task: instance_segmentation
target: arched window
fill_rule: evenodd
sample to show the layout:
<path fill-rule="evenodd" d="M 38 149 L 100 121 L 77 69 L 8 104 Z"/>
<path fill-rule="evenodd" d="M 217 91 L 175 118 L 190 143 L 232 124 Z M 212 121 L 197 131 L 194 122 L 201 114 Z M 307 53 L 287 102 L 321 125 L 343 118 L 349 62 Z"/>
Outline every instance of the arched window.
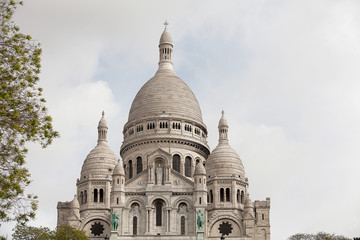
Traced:
<path fill-rule="evenodd" d="M 103 196 L 104 198 L 103 194 L 104 196 L 104 190 L 102 189 L 100 189 L 99 193 L 100 191 L 100 197 L 99 202 L 103 202 L 104 201 Z"/>
<path fill-rule="evenodd" d="M 83 193 L 81 190 L 80 197 L 80 204 L 83 204 L 84 202 L 84 198 Z"/>
<path fill-rule="evenodd" d="M 209 204 L 210 201 L 209 194 L 207 194 L 207 201 Z"/>
<path fill-rule="evenodd" d="M 97 202 L 97 190 L 95 187 L 94 192 L 94 202 Z"/>
<path fill-rule="evenodd" d="M 230 200 L 230 189 L 228 188 L 226 188 L 226 202 L 229 202 Z"/>
<path fill-rule="evenodd" d="M 211 189 L 210 190 L 210 200 L 212 204 L 213 202 L 213 193 Z"/>
<path fill-rule="evenodd" d="M 155 204 L 156 218 L 156 226 L 162 226 L 162 213 L 163 203 L 159 201 L 158 200 Z"/>
<path fill-rule="evenodd" d="M 116 203 L 118 206 L 119 202 L 119 198 L 116 198 Z"/>
<path fill-rule="evenodd" d="M 187 156 L 185 159 L 185 176 L 190 177 L 191 177 L 191 157 Z"/>
<path fill-rule="evenodd" d="M 137 218 L 135 215 L 133 218 L 133 235 L 137 235 Z"/>
<path fill-rule="evenodd" d="M 84 194 L 84 204 L 88 203 L 87 202 L 87 191 L 85 189 Z"/>
<path fill-rule="evenodd" d="M 240 203 L 240 191 L 238 188 L 236 198 L 237 199 L 237 203 Z"/>
<path fill-rule="evenodd" d="M 202 204 L 202 199 L 203 198 L 199 197 L 199 204 Z"/>
<path fill-rule="evenodd" d="M 244 191 L 241 191 L 241 204 L 244 204 Z"/>
<path fill-rule="evenodd" d="M 137 157 L 137 174 L 141 172 L 142 172 L 143 168 L 142 163 L 142 159 L 139 155 L 139 157 Z"/>
<path fill-rule="evenodd" d="M 183 215 L 181 218 L 181 235 L 185 235 L 185 218 Z"/>
<path fill-rule="evenodd" d="M 220 202 L 224 202 L 224 190 L 222 187 L 220 190 Z"/>
<path fill-rule="evenodd" d="M 133 169 L 132 160 L 129 160 L 129 178 L 130 180 L 133 176 Z"/>
<path fill-rule="evenodd" d="M 176 154 L 173 156 L 173 169 L 178 172 L 180 172 L 180 156 Z"/>

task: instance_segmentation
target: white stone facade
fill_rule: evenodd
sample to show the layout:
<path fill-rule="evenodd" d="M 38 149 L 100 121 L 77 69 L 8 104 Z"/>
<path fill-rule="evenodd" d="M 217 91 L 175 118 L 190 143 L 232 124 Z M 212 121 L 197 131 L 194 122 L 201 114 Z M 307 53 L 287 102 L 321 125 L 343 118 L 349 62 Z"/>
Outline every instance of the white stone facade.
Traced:
<path fill-rule="evenodd" d="M 224 235 L 225 239 L 258 240 L 270 240 L 270 199 L 252 202 L 249 197 L 248 183 L 242 162 L 235 150 L 230 147 L 227 136 L 229 127 L 223 113 L 219 123 L 219 144 L 211 153 L 207 143 L 207 128 L 203 122 L 200 107 L 192 90 L 173 72 L 172 56 L 173 42 L 166 27 L 159 42 L 159 68 L 155 75 L 140 89 L 132 104 L 128 120 L 123 129 L 124 140 L 120 150 L 121 163 L 107 145 L 107 124 L 103 114 L 98 126 L 98 144 L 89 154 L 85 160 L 78 180 L 76 197 L 70 202 L 59 202 L 57 207 L 58 211 L 58 225 L 67 224 L 86 231 L 87 236 L 91 239 L 218 239 L 229 228 L 231 233 Z M 119 216 L 119 225 L 116 231 L 112 231 L 111 220 L 111 211 L 115 211 Z M 197 217 L 204 214 L 204 224 L 200 228 Z"/>

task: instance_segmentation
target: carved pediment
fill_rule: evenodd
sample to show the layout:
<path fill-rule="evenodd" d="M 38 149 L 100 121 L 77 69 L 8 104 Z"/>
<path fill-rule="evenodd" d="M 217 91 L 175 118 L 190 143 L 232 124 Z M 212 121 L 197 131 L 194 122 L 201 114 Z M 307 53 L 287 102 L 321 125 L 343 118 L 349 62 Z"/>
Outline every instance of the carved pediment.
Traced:
<path fill-rule="evenodd" d="M 154 151 L 151 153 L 147 155 L 147 159 L 149 164 L 149 166 L 153 166 L 155 160 L 160 158 L 165 160 L 167 165 L 169 165 L 171 162 L 171 154 L 168 152 L 164 150 L 159 147 L 159 148 Z"/>

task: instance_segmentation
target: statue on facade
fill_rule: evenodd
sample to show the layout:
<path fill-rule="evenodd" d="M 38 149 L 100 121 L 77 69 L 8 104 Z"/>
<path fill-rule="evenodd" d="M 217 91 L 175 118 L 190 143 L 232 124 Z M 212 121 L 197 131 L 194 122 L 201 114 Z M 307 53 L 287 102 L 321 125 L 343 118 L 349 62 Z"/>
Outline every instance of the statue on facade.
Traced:
<path fill-rule="evenodd" d="M 158 164 L 156 168 L 156 180 L 157 180 L 156 184 L 160 185 L 162 184 L 163 170 L 162 166 L 159 164 Z"/>
<path fill-rule="evenodd" d="M 198 210 L 197 213 L 197 222 L 198 230 L 203 230 L 204 220 L 204 216 L 202 212 L 200 211 L 202 210 Z"/>
<path fill-rule="evenodd" d="M 114 211 L 111 211 L 112 218 L 111 221 L 112 230 L 114 231 L 118 231 L 117 230 L 119 223 L 119 218 L 118 214 Z"/>

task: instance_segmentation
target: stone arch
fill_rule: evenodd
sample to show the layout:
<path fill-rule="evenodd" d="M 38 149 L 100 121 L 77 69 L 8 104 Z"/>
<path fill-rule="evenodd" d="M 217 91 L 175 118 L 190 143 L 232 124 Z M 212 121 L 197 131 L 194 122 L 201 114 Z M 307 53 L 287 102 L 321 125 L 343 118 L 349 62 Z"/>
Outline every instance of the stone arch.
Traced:
<path fill-rule="evenodd" d="M 216 237 L 220 238 L 221 235 L 218 230 L 219 224 L 223 222 L 228 222 L 233 225 L 233 230 L 231 234 L 228 236 L 242 236 L 244 233 L 243 227 L 241 223 L 238 219 L 233 216 L 229 215 L 221 215 L 216 217 L 209 222 L 209 236 L 212 237 Z"/>
<path fill-rule="evenodd" d="M 266 230 L 265 229 L 261 229 L 259 233 L 260 233 L 259 236 L 259 238 L 257 239 L 262 240 L 267 240 Z"/>
<path fill-rule="evenodd" d="M 175 209 L 177 209 L 182 202 L 186 203 L 187 204 L 189 208 L 193 208 L 193 206 L 192 201 L 187 198 L 183 197 L 182 197 L 178 199 L 174 202 L 172 207 Z"/>
<path fill-rule="evenodd" d="M 140 207 L 140 209 L 144 208 L 146 206 L 144 201 L 140 198 L 135 196 L 133 197 L 132 197 L 129 199 L 128 200 L 126 204 L 125 205 L 127 209 L 130 209 L 132 204 L 134 203 L 138 203 Z"/>
<path fill-rule="evenodd" d="M 171 206 L 167 198 L 166 198 L 162 196 L 156 196 L 152 197 L 152 198 L 148 200 L 148 206 L 152 206 L 154 205 L 154 201 L 156 201 L 158 199 L 163 200 L 165 203 L 165 207 L 167 207 Z"/>
<path fill-rule="evenodd" d="M 82 230 L 86 230 L 85 227 L 90 223 L 96 221 L 101 221 L 107 224 L 107 227 L 111 227 L 109 220 L 109 219 L 103 216 L 94 216 L 92 217 L 91 217 L 87 219 L 80 224 L 80 229 Z"/>

